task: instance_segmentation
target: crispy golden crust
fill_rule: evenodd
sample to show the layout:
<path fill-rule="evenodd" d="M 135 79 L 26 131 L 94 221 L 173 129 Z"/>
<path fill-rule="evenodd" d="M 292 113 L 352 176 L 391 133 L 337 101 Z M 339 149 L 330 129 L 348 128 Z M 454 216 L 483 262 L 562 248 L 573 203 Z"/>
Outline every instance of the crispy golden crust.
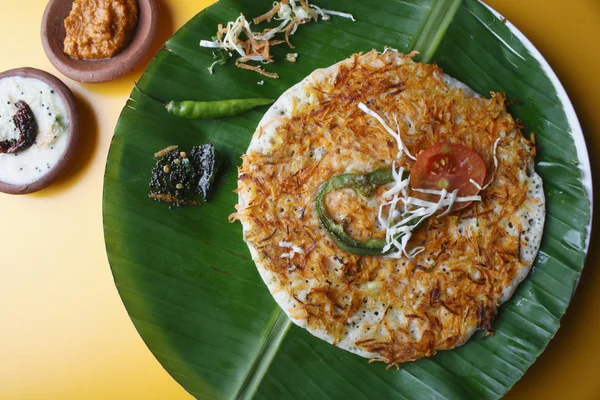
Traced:
<path fill-rule="evenodd" d="M 245 240 L 256 253 L 257 265 L 275 276 L 269 285 L 273 294 L 283 290 L 296 303 L 287 312 L 296 322 L 300 321 L 313 333 L 320 332 L 335 344 L 353 337 L 352 350 L 393 364 L 412 360 L 463 344 L 476 328 L 491 331 L 493 318 L 504 290 L 530 262 L 521 260 L 521 219 L 516 212 L 524 207 L 535 207 L 536 201 L 528 197 L 527 177 L 535 152 L 534 147 L 522 134 L 517 124 L 506 110 L 504 95 L 493 92 L 490 99 L 467 96 L 463 90 L 448 87 L 438 66 L 413 62 L 407 55 L 398 63 L 394 53 L 357 55 L 338 69 L 334 79 L 315 79 L 304 89 L 313 100 L 307 105 L 295 105 L 291 117 L 283 118 L 268 148 L 263 151 L 248 151 L 239 172 L 239 190 L 244 199 L 233 217 L 243 221 Z M 483 201 L 458 212 L 439 218 L 429 218 L 415 233 L 409 246 L 425 246 L 425 251 L 413 259 L 391 259 L 378 256 L 360 256 L 347 253 L 337 247 L 317 221 L 312 202 L 319 185 L 334 175 L 346 172 L 366 172 L 395 163 L 410 170 L 413 161 L 407 158 L 397 159 L 398 149 L 394 140 L 380 125 L 356 106 L 362 101 L 394 127 L 392 115 L 397 114 L 405 146 L 415 155 L 430 145 L 444 141 L 464 144 L 479 153 L 488 166 L 487 182 L 494 170 L 493 147 L 498 137 L 498 166 L 493 183 L 482 193 Z M 382 237 L 383 231 L 377 224 L 378 196 L 366 204 L 352 190 L 341 190 L 327 196 L 328 211 L 339 221 L 345 220 L 347 231 L 357 238 Z M 289 243 L 297 246 L 301 252 L 290 252 Z M 509 234 L 508 223 L 519 234 Z M 258 140 L 263 133 L 260 128 L 253 139 Z"/>

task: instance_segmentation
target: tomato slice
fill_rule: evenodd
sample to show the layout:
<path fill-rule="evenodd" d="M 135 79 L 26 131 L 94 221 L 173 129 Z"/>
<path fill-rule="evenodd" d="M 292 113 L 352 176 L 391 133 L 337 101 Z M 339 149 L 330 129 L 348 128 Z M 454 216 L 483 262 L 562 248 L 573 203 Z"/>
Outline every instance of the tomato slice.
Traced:
<path fill-rule="evenodd" d="M 486 164 L 478 154 L 470 148 L 465 146 L 448 142 L 442 142 L 429 147 L 419 155 L 411 171 L 410 178 L 410 184 L 412 188 L 440 190 L 445 189 L 450 193 L 458 188 L 458 196 L 463 197 L 477 195 L 480 191 L 470 180 L 475 181 L 481 188 L 486 175 Z M 413 192 L 412 196 L 429 201 L 439 201 L 439 195 Z M 454 202 L 453 211 L 469 206 L 469 202 Z"/>

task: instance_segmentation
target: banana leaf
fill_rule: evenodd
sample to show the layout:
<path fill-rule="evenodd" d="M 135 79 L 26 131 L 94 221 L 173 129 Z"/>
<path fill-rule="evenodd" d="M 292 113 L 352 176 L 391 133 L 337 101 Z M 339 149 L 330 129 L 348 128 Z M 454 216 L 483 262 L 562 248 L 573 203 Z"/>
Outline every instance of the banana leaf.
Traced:
<path fill-rule="evenodd" d="M 264 13 L 270 4 L 263 1 L 221 0 L 194 17 L 167 42 L 138 82 L 144 90 L 164 99 L 216 100 L 229 98 L 276 97 L 315 69 L 331 65 L 357 52 L 390 46 L 405 52 L 416 49 L 424 62 L 436 62 L 447 72 L 483 94 L 503 90 L 509 99 L 523 102 L 510 106 L 510 111 L 526 125 L 526 133 L 535 132 L 538 153 L 536 169 L 543 178 L 548 205 L 543 244 L 530 274 L 511 299 L 498 311 L 495 336 L 484 339 L 477 333 L 465 346 L 390 370 L 325 343 L 292 324 L 274 302 L 256 270 L 242 236 L 240 223 L 229 224 L 227 216 L 234 211 L 237 167 L 266 106 L 238 116 L 214 120 L 186 120 L 169 115 L 162 106 L 133 91 L 118 121 L 106 166 L 103 207 L 106 248 L 118 291 L 137 330 L 160 363 L 192 396 L 205 399 L 392 399 L 495 399 L 504 395 L 534 362 L 557 331 L 583 268 L 589 237 L 590 211 L 589 176 L 582 176 L 580 166 L 589 165 L 580 129 L 567 97 L 540 55 L 508 24 L 504 24 L 489 8 L 474 0 L 426 0 L 371 2 L 356 0 L 318 0 L 317 6 L 352 13 L 358 21 L 339 18 L 301 26 L 292 40 L 299 55 L 297 64 L 283 61 L 289 48 L 274 48 L 275 57 L 281 61 L 266 67 L 282 77 L 276 81 L 229 65 L 218 66 L 212 76 L 206 68 L 214 61 L 210 50 L 198 47 L 199 40 L 213 37 L 218 24 L 235 19 L 242 11 L 249 19 Z M 175 143 L 188 150 L 194 145 L 213 142 L 222 162 L 216 187 L 210 201 L 200 207 L 174 209 L 146 198 L 154 152 Z"/>

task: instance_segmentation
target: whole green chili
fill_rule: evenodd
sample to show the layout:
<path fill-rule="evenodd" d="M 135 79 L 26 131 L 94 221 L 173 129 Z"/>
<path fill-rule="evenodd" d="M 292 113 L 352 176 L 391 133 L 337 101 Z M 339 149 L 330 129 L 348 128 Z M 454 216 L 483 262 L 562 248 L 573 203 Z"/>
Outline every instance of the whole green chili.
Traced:
<path fill-rule="evenodd" d="M 335 176 L 326 181 L 320 186 L 314 199 L 314 204 L 318 219 L 321 224 L 331 236 L 339 247 L 348 252 L 361 255 L 381 255 L 386 244 L 386 241 L 382 239 L 370 239 L 362 241 L 353 238 L 345 232 L 343 224 L 339 224 L 327 213 L 324 201 L 327 194 L 337 189 L 350 188 L 359 194 L 362 198 L 366 200 L 371 197 L 376 188 L 380 186 L 394 181 L 392 170 L 391 168 L 382 168 L 366 174 L 355 174 L 349 173 Z"/>
<path fill-rule="evenodd" d="M 166 102 L 152 96 L 141 89 L 140 89 L 136 82 L 135 86 L 142 94 L 149 98 L 162 104 L 170 114 L 179 117 L 190 119 L 211 119 L 231 116 L 243 113 L 260 106 L 272 104 L 275 100 L 264 98 L 232 99 L 228 100 L 210 101 L 172 101 Z"/>

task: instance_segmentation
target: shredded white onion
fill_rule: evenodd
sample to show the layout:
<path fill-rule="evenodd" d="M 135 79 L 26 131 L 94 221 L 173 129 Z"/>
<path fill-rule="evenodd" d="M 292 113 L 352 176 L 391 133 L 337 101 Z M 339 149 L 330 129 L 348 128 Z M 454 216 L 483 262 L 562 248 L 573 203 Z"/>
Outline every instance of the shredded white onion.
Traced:
<path fill-rule="evenodd" d="M 472 178 L 468 181 L 471 183 L 479 190 L 481 191 L 483 188 L 475 181 Z"/>
<path fill-rule="evenodd" d="M 396 49 L 391 47 L 385 46 L 383 52 L 379 53 L 382 55 L 389 51 L 392 51 L 397 53 L 399 51 Z"/>
<path fill-rule="evenodd" d="M 328 21 L 329 17 L 326 18 L 327 15 L 332 15 L 350 19 L 354 22 L 356 22 L 356 21 L 352 14 L 335 11 L 330 10 L 321 8 L 311 4 L 310 7 L 313 8 L 322 15 L 322 19 Z"/>
<path fill-rule="evenodd" d="M 407 204 L 422 207 L 429 207 L 435 203 L 419 199 L 413 197 L 409 197 Z M 453 202 L 464 202 L 481 201 L 481 196 L 477 195 L 473 196 L 457 197 Z M 444 199 L 442 206 L 446 206 L 450 203 L 450 199 Z"/>
<path fill-rule="evenodd" d="M 400 148 L 400 143 L 404 151 L 408 157 L 416 161 L 416 157 L 415 157 L 410 153 L 408 149 L 403 143 L 401 138 L 400 127 L 398 123 L 397 117 L 395 114 L 393 115 L 396 126 L 397 137 L 395 138 L 400 142 L 399 146 Z"/>
<path fill-rule="evenodd" d="M 499 138 L 495 141 L 493 151 L 494 167 L 495 167 L 490 180 L 487 184 L 482 187 L 482 190 L 486 189 L 494 180 L 496 171 L 498 167 L 497 150 L 498 143 L 499 143 L 502 138 Z"/>
<path fill-rule="evenodd" d="M 279 244 L 280 247 L 287 248 L 291 249 L 291 251 L 287 253 L 282 253 L 280 257 L 281 258 L 292 258 L 297 254 L 304 254 L 304 253 L 303 249 L 298 246 L 297 246 L 290 242 L 280 241 Z"/>
<path fill-rule="evenodd" d="M 451 193 L 450 194 L 448 199 L 449 201 L 449 203 L 446 210 L 441 214 L 437 216 L 437 218 L 447 215 L 451 210 L 452 207 L 457 199 L 458 188 Z M 440 198 L 442 199 L 447 194 L 445 194 Z"/>
<path fill-rule="evenodd" d="M 235 51 L 243 57 L 247 56 L 244 50 L 238 43 L 238 38 L 247 23 L 243 14 L 240 14 L 240 17 L 237 18 L 235 22 L 228 22 L 227 27 L 228 31 L 223 40 L 224 48 L 228 50 Z"/>
<path fill-rule="evenodd" d="M 247 60 L 254 61 L 265 61 L 264 57 L 261 55 L 257 55 L 259 56 L 245 56 L 246 61 Z"/>
<path fill-rule="evenodd" d="M 303 20 L 311 19 L 310 18 L 310 16 L 306 10 L 300 6 L 297 6 L 293 8 L 294 13 L 296 17 L 297 18 L 302 21 Z"/>
<path fill-rule="evenodd" d="M 296 23 L 292 28 L 291 32 L 290 30 L 290 35 L 294 35 L 296 32 L 298 28 L 298 26 L 301 24 Z"/>
<path fill-rule="evenodd" d="M 274 35 L 278 33 L 283 31 L 287 26 L 288 23 L 292 21 L 292 19 L 290 18 L 286 18 L 280 25 L 270 30 L 266 33 L 262 35 L 260 34 L 255 34 L 254 37 L 257 40 L 268 40 L 272 39 Z"/>
<path fill-rule="evenodd" d="M 439 200 L 435 202 L 428 201 L 409 196 L 407 190 L 410 181 L 408 177 L 403 178 L 404 168 L 395 169 L 395 161 L 392 166 L 393 184 L 382 196 L 386 201 L 380 205 L 378 215 L 379 222 L 385 229 L 386 234 L 385 238 L 386 244 L 383 249 L 384 254 L 393 249 L 396 251 L 386 255 L 387 258 L 412 258 L 424 250 L 423 246 L 416 247 L 408 251 L 407 247 L 414 230 L 421 223 L 426 219 L 434 215 L 440 210 L 445 209 L 438 217 L 446 216 L 452 209 L 453 205 L 457 202 L 481 201 L 481 196 L 458 196 L 458 189 L 449 193 L 446 189 L 438 190 L 430 189 L 412 188 L 416 192 L 439 195 Z M 396 208 L 400 202 L 403 206 L 403 211 L 399 212 Z M 387 217 L 383 215 L 384 207 L 388 207 Z"/>
<path fill-rule="evenodd" d="M 277 15 L 278 16 L 273 19 L 280 20 L 284 19 L 283 20 L 287 19 L 292 20 L 291 13 L 292 15 L 292 7 L 288 4 L 281 4 L 279 11 L 278 10 Z"/>
<path fill-rule="evenodd" d="M 395 114 L 394 117 L 396 123 L 398 131 L 397 132 L 392 129 L 387 124 L 379 114 L 372 110 L 368 108 L 365 104 L 361 102 L 358 106 L 360 109 L 368 115 L 376 119 L 384 128 L 397 142 L 399 153 L 398 151 L 397 158 L 400 158 L 403 152 L 411 159 L 416 160 L 416 159 L 407 149 L 404 145 L 401 137 L 398 123 Z"/>
<path fill-rule="evenodd" d="M 330 20 L 330 18 L 326 13 L 325 14 L 321 8 L 315 5 L 311 4 L 310 7 L 316 10 L 321 16 L 322 20 L 327 21 L 325 20 Z"/>
<path fill-rule="evenodd" d="M 443 192 L 444 194 L 445 189 L 441 190 L 429 189 L 414 188 L 411 190 L 422 193 L 431 194 L 442 195 Z M 473 196 L 466 196 L 458 197 L 456 198 L 456 202 L 463 202 L 480 201 L 481 197 L 479 195 L 475 195 Z"/>
<path fill-rule="evenodd" d="M 224 47 L 223 43 L 222 43 L 218 41 L 212 41 L 202 40 L 200 41 L 200 45 L 201 47 L 212 48 L 222 48 Z"/>
<path fill-rule="evenodd" d="M 396 194 L 401 192 L 404 189 L 409 186 L 409 179 L 405 179 L 398 182 L 391 188 L 383 194 L 383 198 L 388 198 Z M 404 169 L 400 167 L 399 175 L 402 175 Z"/>
<path fill-rule="evenodd" d="M 416 188 L 412 188 L 414 191 L 427 194 L 436 194 L 441 195 L 442 193 L 442 191 L 441 190 L 429 189 Z M 445 189 L 444 190 L 445 192 Z"/>

